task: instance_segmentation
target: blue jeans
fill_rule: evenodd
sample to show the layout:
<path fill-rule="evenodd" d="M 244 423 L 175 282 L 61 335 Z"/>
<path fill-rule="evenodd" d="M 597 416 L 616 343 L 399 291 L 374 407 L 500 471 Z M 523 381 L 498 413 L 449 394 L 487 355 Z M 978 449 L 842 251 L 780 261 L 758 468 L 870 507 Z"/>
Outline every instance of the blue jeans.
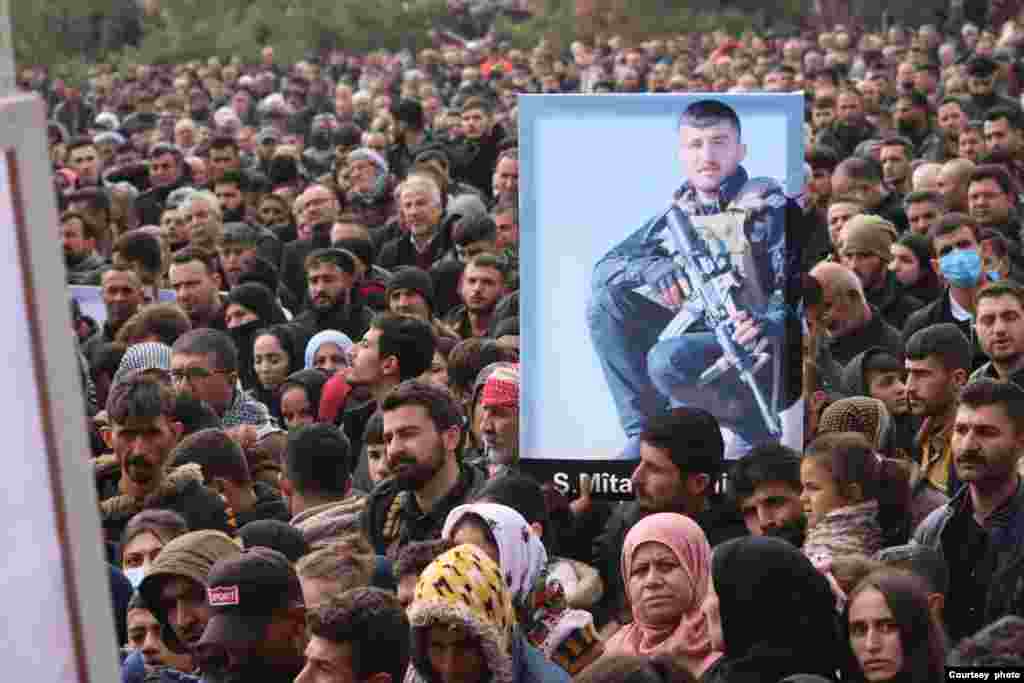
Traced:
<path fill-rule="evenodd" d="M 648 352 L 657 343 L 660 333 L 674 317 L 670 311 L 622 285 L 608 284 L 596 274 L 586 312 L 588 328 L 623 429 L 627 437 L 638 438 L 647 419 L 666 413 L 669 407 L 667 396 L 660 393 L 651 381 L 647 365 Z"/>
<path fill-rule="evenodd" d="M 690 406 L 708 409 L 708 405 L 694 404 L 692 394 L 684 398 L 679 395 L 678 388 L 683 387 L 691 389 L 696 386 L 702 373 L 723 355 L 714 333 L 708 332 L 696 332 L 659 342 L 648 353 L 647 362 L 652 382 L 661 394 L 669 397 L 672 407 Z M 721 416 L 715 416 L 723 425 L 729 428 L 745 441 L 760 441 L 774 438 L 766 427 L 756 400 L 748 387 L 743 384 L 733 369 L 713 383 L 730 383 L 721 389 L 732 398 L 738 398 L 743 406 L 742 418 L 735 421 L 724 421 Z"/>

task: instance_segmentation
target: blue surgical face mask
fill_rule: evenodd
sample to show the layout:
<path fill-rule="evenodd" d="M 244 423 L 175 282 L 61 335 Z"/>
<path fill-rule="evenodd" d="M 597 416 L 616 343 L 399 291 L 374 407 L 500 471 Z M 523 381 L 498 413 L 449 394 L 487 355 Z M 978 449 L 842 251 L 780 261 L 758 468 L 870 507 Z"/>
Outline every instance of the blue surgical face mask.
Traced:
<path fill-rule="evenodd" d="M 954 249 L 940 258 L 940 269 L 943 276 L 954 287 L 964 289 L 971 288 L 977 285 L 980 279 L 982 271 L 982 261 L 976 249 Z"/>
<path fill-rule="evenodd" d="M 999 280 L 1001 276 L 998 271 L 987 271 L 986 273 L 988 280 L 994 282 Z"/>
<path fill-rule="evenodd" d="M 145 575 L 146 569 L 145 565 L 134 568 L 126 568 L 122 570 L 124 574 L 129 581 L 134 589 L 138 589 Z"/>

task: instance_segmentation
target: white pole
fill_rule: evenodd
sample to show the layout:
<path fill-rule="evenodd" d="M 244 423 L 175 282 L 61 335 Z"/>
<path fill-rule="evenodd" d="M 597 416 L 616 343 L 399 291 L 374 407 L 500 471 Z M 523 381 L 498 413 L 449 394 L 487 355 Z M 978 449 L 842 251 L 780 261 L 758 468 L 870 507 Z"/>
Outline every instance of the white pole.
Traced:
<path fill-rule="evenodd" d="M 0 0 L 0 96 L 12 94 L 16 91 L 16 83 L 13 44 L 9 0 Z"/>

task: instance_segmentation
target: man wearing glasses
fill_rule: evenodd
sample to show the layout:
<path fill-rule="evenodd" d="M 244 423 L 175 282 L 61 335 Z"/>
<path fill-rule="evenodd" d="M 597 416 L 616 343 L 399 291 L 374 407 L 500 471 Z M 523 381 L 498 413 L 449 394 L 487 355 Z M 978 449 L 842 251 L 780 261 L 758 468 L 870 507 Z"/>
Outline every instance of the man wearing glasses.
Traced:
<path fill-rule="evenodd" d="M 267 407 L 244 392 L 238 380 L 238 353 L 233 341 L 226 333 L 208 328 L 193 330 L 179 337 L 172 347 L 171 376 L 177 393 L 187 393 L 207 403 L 221 419 L 222 427 L 226 430 L 243 425 L 251 425 L 263 430 L 273 430 L 274 426 Z"/>

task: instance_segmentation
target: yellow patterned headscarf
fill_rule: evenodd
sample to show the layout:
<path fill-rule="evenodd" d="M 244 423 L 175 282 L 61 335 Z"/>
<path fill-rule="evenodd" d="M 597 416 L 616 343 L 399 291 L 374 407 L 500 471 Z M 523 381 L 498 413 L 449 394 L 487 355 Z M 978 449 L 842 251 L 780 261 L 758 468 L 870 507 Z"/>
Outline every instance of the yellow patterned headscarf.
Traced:
<path fill-rule="evenodd" d="M 419 632 L 413 642 L 420 640 L 422 631 L 439 622 L 460 626 L 477 639 L 488 663 L 495 683 L 511 681 L 512 675 L 511 649 L 516 623 L 511 593 L 505 583 L 498 565 L 476 546 L 465 544 L 452 549 L 435 559 L 420 575 L 409 611 L 410 624 Z M 413 663 L 422 673 L 432 678 L 424 668 L 429 666 L 427 658 L 414 651 Z"/>

